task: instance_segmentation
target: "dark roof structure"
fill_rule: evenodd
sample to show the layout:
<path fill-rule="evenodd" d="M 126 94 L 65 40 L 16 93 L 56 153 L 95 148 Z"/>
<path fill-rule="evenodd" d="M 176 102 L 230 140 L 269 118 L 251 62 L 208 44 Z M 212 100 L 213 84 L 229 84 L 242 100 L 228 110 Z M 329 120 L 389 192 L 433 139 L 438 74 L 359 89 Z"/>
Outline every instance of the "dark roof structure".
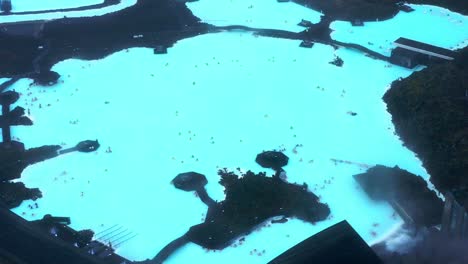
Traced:
<path fill-rule="evenodd" d="M 382 262 L 372 249 L 367 244 L 351 226 L 346 220 L 344 220 L 316 234 L 301 242 L 297 245 L 283 253 L 273 260 L 268 264 L 303 264 L 307 263 L 328 264 L 354 263 L 365 264 L 381 264 Z"/>
<path fill-rule="evenodd" d="M 468 213 L 467 209 L 468 205 L 468 189 L 458 189 L 451 192 L 447 192 L 445 195 L 446 200 L 445 201 L 444 209 L 442 219 L 441 231 L 451 237 L 462 239 L 468 239 Z"/>
<path fill-rule="evenodd" d="M 392 50 L 391 54 L 390 61 L 394 64 L 405 67 L 411 69 L 418 65 L 421 61 L 421 54 L 410 50 L 399 47 L 397 47 Z"/>
<path fill-rule="evenodd" d="M 401 37 L 394 41 L 394 45 L 401 48 L 409 50 L 428 55 L 448 60 L 452 60 L 456 57 L 456 53 L 450 50 L 435 46 L 425 43 L 405 38 Z"/>

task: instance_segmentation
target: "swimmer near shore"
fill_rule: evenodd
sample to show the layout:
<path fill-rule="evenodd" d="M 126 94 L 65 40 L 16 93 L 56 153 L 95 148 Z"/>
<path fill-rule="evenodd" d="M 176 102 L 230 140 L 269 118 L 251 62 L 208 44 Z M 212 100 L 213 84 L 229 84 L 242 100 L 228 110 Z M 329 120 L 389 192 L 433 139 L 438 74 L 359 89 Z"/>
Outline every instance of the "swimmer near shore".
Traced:
<path fill-rule="evenodd" d="M 330 210 L 327 205 L 319 202 L 319 198 L 307 189 L 307 185 L 300 185 L 287 182 L 278 175 L 285 173 L 282 167 L 287 165 L 288 157 L 281 152 L 273 151 L 266 151 L 257 156 L 256 161 L 263 167 L 275 169 L 274 177 L 267 177 L 265 172 L 256 174 L 250 171 L 240 176 L 226 169 L 219 170 L 218 174 L 221 178 L 219 182 L 225 189 L 226 199 L 219 202 L 213 200 L 206 191 L 205 186 L 208 181 L 204 175 L 194 172 L 181 173 L 174 178 L 172 182 L 176 188 L 186 191 L 195 191 L 197 195 L 208 207 L 206 217 L 203 223 L 190 227 L 186 233 L 168 244 L 152 259 L 133 263 L 146 264 L 162 264 L 173 252 L 190 242 L 197 244 L 209 250 L 221 250 L 229 246 L 237 239 L 249 234 L 265 222 L 274 217 L 295 217 L 312 224 L 318 221 L 325 220 L 330 214 Z"/>

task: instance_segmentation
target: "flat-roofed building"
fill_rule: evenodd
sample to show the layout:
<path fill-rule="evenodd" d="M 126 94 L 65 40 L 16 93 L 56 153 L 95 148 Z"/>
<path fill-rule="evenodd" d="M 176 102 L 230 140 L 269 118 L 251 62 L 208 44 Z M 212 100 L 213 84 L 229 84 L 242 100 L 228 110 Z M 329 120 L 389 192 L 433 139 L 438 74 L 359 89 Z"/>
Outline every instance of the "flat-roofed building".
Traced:
<path fill-rule="evenodd" d="M 395 48 L 392 50 L 390 60 L 393 63 L 404 67 L 411 68 L 421 64 L 426 65 L 430 63 L 448 61 L 453 60 L 456 56 L 456 52 L 451 50 L 439 47 L 425 43 L 401 37 L 394 42 Z"/>

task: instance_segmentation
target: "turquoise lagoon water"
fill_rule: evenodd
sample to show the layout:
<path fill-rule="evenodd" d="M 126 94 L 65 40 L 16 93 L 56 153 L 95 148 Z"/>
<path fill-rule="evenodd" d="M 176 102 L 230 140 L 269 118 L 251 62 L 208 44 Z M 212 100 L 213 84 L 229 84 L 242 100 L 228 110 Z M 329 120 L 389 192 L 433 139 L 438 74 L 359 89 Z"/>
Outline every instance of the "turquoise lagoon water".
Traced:
<path fill-rule="evenodd" d="M 13 1 L 14 7 L 14 12 L 25 12 L 34 11 L 49 10 L 69 8 L 74 8 L 78 7 L 91 5 L 104 3 L 104 0 L 81 0 L 67 1 L 47 0 L 43 0 L 39 1 L 35 0 L 22 0 L 20 1 Z"/>
<path fill-rule="evenodd" d="M 121 0 L 121 3 L 98 9 L 67 12 L 52 12 L 40 14 L 20 14 L 16 15 L 0 16 L 0 23 L 4 23 L 20 21 L 31 21 L 40 20 L 57 19 L 65 17 L 71 18 L 74 17 L 83 17 L 98 16 L 118 11 L 136 4 L 137 0 Z M 28 0 L 13 1 L 13 12 L 20 12 L 35 11 L 57 9 L 78 7 L 85 5 L 102 3 L 104 1 L 92 0 L 78 0 L 68 1 L 50 0 L 46 1 Z"/>
<path fill-rule="evenodd" d="M 362 166 L 350 164 L 335 165 L 330 159 L 340 159 L 371 166 L 377 164 L 400 167 L 428 179 L 428 175 L 418 158 L 406 148 L 395 134 L 391 118 L 381 98 L 393 80 L 410 75 L 413 71 L 370 58 L 357 51 L 317 44 L 311 49 L 298 48 L 298 41 L 261 37 L 239 31 L 202 35 L 177 42 L 166 55 L 154 55 L 152 49 L 134 48 L 115 53 L 101 60 L 89 61 L 70 59 L 56 64 L 52 69 L 62 74 L 60 83 L 50 88 L 28 87 L 31 80 L 22 79 L 11 88 L 23 94 L 17 104 L 30 109 L 30 117 L 34 122 L 33 127 L 14 127 L 11 133 L 29 148 L 49 144 L 71 146 L 84 139 L 99 139 L 101 147 L 96 153 L 72 153 L 25 168 L 21 179 L 28 187 L 41 189 L 44 197 L 38 200 L 39 209 L 29 210 L 27 201 L 13 211 L 29 220 L 40 219 L 47 213 L 60 216 L 70 216 L 75 229 L 92 229 L 97 232 L 118 224 L 138 235 L 117 248 L 117 253 L 132 260 L 151 258 L 169 242 L 185 233 L 189 227 L 202 222 L 207 207 L 192 194 L 175 189 L 169 182 L 180 172 L 195 171 L 205 174 L 208 179 L 207 191 L 216 201 L 225 198 L 216 171 L 220 168 L 266 171 L 254 162 L 256 154 L 264 150 L 285 148 L 290 161 L 286 169 L 289 181 L 308 184 L 331 208 L 332 218 L 313 225 L 295 219 L 250 233 L 242 245 L 208 253 L 196 244 L 188 244 L 168 259 L 167 263 L 191 263 L 195 259 L 212 263 L 264 263 L 306 238 L 344 219 L 348 220 L 369 245 L 382 239 L 402 224 L 400 217 L 392 217 L 393 210 L 387 203 L 371 201 L 351 176 L 366 170 Z M 433 10 L 446 12 L 463 22 L 447 22 L 448 17 L 426 14 L 427 6 L 416 6 L 416 12 L 399 15 L 389 21 L 370 23 L 359 29 L 338 21 L 333 24 L 335 38 L 365 45 L 368 40 L 383 46 L 401 35 L 411 37 L 444 47 L 467 46 L 468 18 L 432 6 Z M 231 6 L 233 12 L 226 23 L 300 31 L 294 24 L 304 17 L 317 22 L 318 13 L 291 3 L 278 4 L 274 1 L 257 1 L 253 9 L 249 7 L 251 1 L 219 1 L 188 3 L 196 16 L 213 24 L 220 23 L 221 2 Z M 329 64 L 336 54 L 345 61 L 342 68 Z M 290 23 L 273 22 L 269 17 L 269 7 L 280 16 L 277 20 Z M 425 24 L 439 29 L 438 35 L 422 28 Z M 261 256 L 252 256 L 248 253 L 254 249 L 267 251 Z M 261 5 L 255 16 L 247 16 L 243 10 L 252 10 Z M 388 37 L 378 36 L 380 30 L 386 31 Z M 302 144 L 295 154 L 292 150 L 298 144 Z M 348 115 L 348 111 L 357 112 L 357 116 Z M 104 152 L 110 146 L 112 153 Z M 129 97 L 133 104 L 126 104 Z M 217 3 L 218 9 L 210 8 Z M 259 21 L 251 20 L 258 15 Z"/>

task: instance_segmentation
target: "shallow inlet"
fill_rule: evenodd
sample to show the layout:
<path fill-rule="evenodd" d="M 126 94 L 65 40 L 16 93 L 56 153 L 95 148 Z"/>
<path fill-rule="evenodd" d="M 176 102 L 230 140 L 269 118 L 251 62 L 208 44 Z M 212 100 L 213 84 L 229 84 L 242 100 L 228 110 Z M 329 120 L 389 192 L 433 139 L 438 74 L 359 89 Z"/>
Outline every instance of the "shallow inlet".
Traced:
<path fill-rule="evenodd" d="M 24 172 L 21 180 L 29 187 L 39 187 L 45 197 L 38 200 L 39 208 L 30 210 L 28 201 L 14 211 L 18 214 L 26 213 L 25 219 L 39 219 L 46 213 L 71 217 L 73 229 L 90 228 L 98 232 L 118 224 L 139 235 L 118 247 L 118 253 L 132 260 L 150 258 L 170 241 L 186 232 L 189 227 L 202 221 L 207 207 L 192 195 L 175 189 L 169 182 L 179 173 L 192 170 L 205 174 L 208 179 L 207 191 L 214 199 L 223 200 L 223 192 L 216 171 L 220 168 L 265 171 L 254 162 L 255 155 L 264 150 L 285 148 L 291 162 L 286 168 L 289 182 L 305 183 L 330 206 L 333 218 L 313 225 L 293 219 L 283 224 L 276 224 L 248 235 L 242 246 L 228 248 L 220 252 L 208 252 L 193 244 L 184 247 L 169 259 L 168 263 L 189 263 L 194 259 L 211 263 L 264 263 L 307 237 L 343 219 L 347 219 L 368 243 L 378 240 L 402 223 L 389 205 L 372 201 L 358 186 L 351 176 L 364 170 L 359 164 L 397 166 L 428 179 L 428 175 L 415 155 L 404 147 L 394 132 L 391 119 L 381 98 L 392 80 L 410 75 L 412 71 L 369 58 L 356 51 L 316 44 L 312 49 L 298 48 L 298 41 L 259 37 L 245 32 L 226 32 L 199 36 L 176 43 L 166 55 L 154 55 L 151 49 L 135 48 L 119 52 L 99 61 L 65 60 L 52 68 L 63 76 L 60 83 L 50 88 L 28 87 L 31 80 L 23 79 L 11 88 L 23 94 L 17 104 L 29 108 L 35 126 L 13 128 L 13 135 L 30 147 L 56 143 L 73 144 L 83 138 L 98 139 L 103 147 L 95 154 L 70 154 L 29 167 Z M 440 37 L 425 31 L 424 40 L 448 48 L 465 43 L 467 36 L 451 33 L 455 25 L 427 16 L 430 24 L 445 29 L 444 43 L 431 42 Z M 344 60 L 343 68 L 329 64 L 337 54 Z M 356 165 L 335 165 L 330 159 L 352 160 Z M 358 43 L 361 38 L 356 28 L 355 38 L 348 37 L 345 41 Z M 254 249 L 266 251 L 262 256 L 253 256 L 248 253 Z M 403 16 L 424 19 L 417 11 Z M 398 24 L 402 15 L 388 21 Z M 286 14 L 294 14 L 282 3 Z M 462 27 L 466 28 L 467 20 L 464 16 Z M 337 36 L 348 28 L 336 30 Z M 105 153 L 109 146 L 113 153 Z M 239 14 L 239 21 L 246 20 Z"/>

